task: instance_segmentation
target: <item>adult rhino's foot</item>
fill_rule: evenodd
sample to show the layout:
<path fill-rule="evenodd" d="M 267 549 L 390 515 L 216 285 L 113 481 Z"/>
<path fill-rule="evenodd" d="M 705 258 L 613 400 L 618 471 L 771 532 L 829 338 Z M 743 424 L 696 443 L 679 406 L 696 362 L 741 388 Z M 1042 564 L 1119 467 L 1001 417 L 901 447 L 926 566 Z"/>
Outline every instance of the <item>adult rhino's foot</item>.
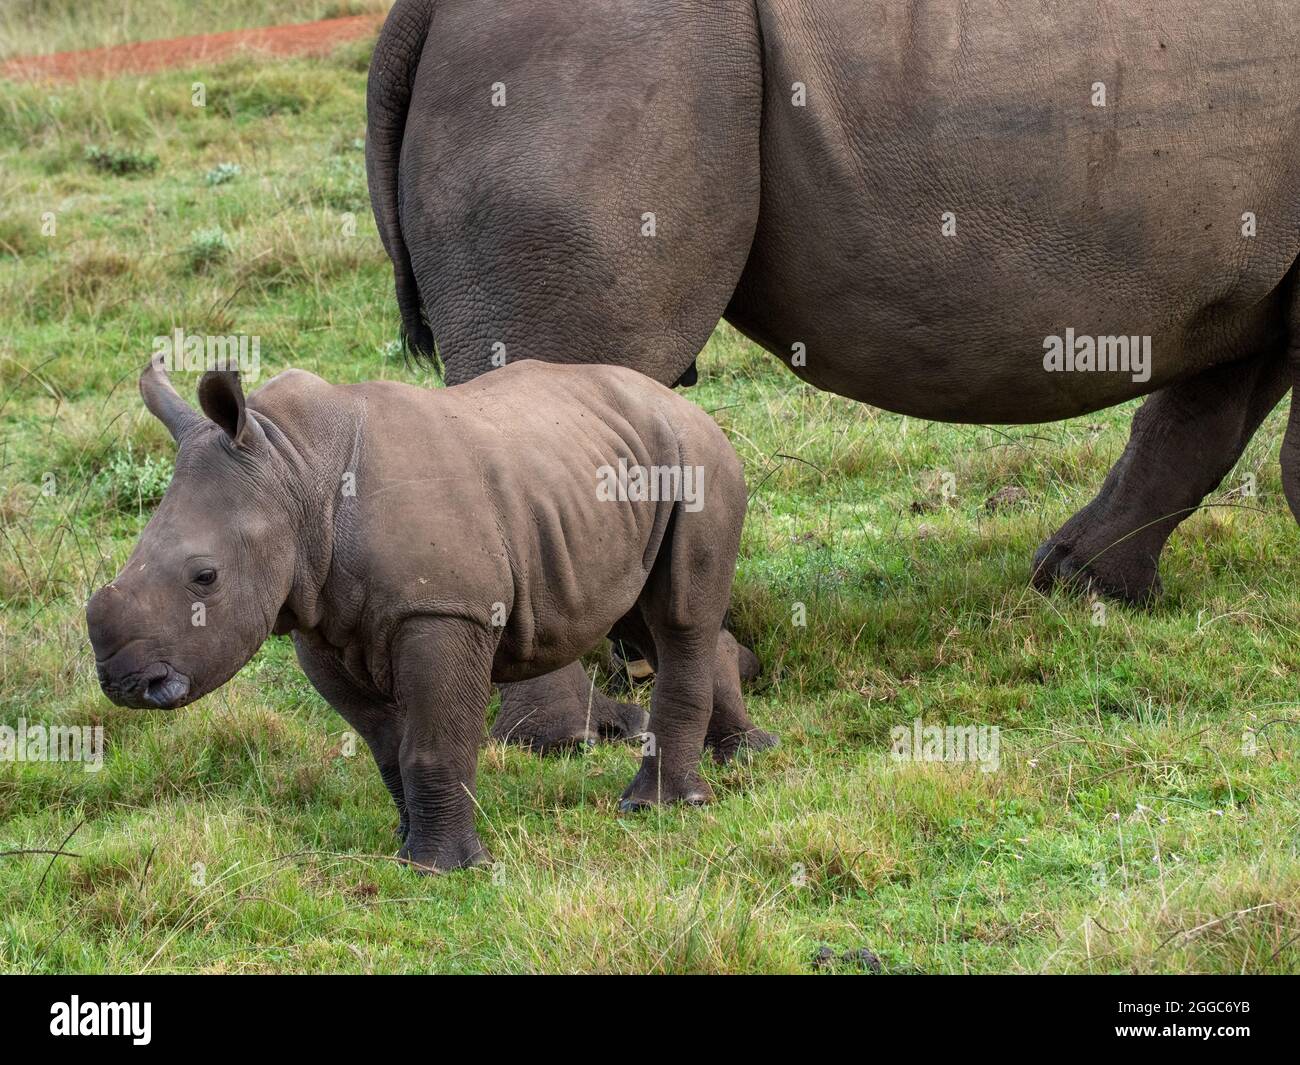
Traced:
<path fill-rule="evenodd" d="M 1034 556 L 1032 578 L 1035 587 L 1045 594 L 1057 583 L 1082 591 L 1094 591 L 1109 598 L 1135 605 L 1146 604 L 1163 593 L 1156 560 L 1144 542 L 1136 548 L 1125 545 L 1122 532 L 1114 537 L 1099 536 L 1076 542 L 1062 539 L 1063 530 L 1039 547 Z"/>
<path fill-rule="evenodd" d="M 491 859 L 475 832 L 450 840 L 421 840 L 408 837 L 396 856 L 401 860 L 409 863 L 412 870 L 421 875 L 430 875 L 489 863 Z"/>
<path fill-rule="evenodd" d="M 1135 415 L 1128 444 L 1095 497 L 1040 548 L 1035 557 L 1033 581 L 1040 590 L 1065 580 L 1131 603 L 1144 603 L 1161 592 L 1156 563 L 1169 536 L 1223 482 L 1258 426 L 1292 383 L 1285 351 L 1274 345 L 1243 361 L 1218 366 L 1153 393 Z"/>
<path fill-rule="evenodd" d="M 576 662 L 559 670 L 532 680 L 500 685 L 501 707 L 491 731 L 491 738 L 528 748 L 541 754 L 567 750 L 604 741 L 630 740 L 644 732 L 648 715 L 641 707 L 608 698 L 593 684 L 580 663 Z"/>
<path fill-rule="evenodd" d="M 698 806 L 706 804 L 712 800 L 712 792 L 707 782 L 694 770 L 675 773 L 665 773 L 659 766 L 657 759 L 645 758 L 634 779 L 621 796 L 618 807 L 619 813 L 635 813 L 653 806 L 677 803 Z"/>
<path fill-rule="evenodd" d="M 742 682 L 753 679 L 759 672 L 758 660 L 751 651 L 739 644 L 725 628 L 719 634 L 715 658 L 714 692 L 713 707 L 704 744 L 718 763 L 727 762 L 743 752 L 751 753 L 777 747 L 778 737 L 757 727 L 747 714 L 741 689 Z"/>

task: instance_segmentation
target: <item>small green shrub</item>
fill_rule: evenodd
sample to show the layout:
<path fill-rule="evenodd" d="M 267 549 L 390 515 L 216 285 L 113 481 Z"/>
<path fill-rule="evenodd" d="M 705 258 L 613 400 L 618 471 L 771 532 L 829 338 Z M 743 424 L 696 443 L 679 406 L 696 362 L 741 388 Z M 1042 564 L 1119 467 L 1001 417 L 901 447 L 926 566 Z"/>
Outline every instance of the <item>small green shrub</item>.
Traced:
<path fill-rule="evenodd" d="M 128 440 L 126 451 L 116 453 L 99 473 L 95 485 L 96 493 L 108 508 L 128 513 L 138 512 L 158 502 L 164 494 L 172 478 L 173 462 L 155 455 L 136 454 Z"/>
<path fill-rule="evenodd" d="M 219 226 L 194 230 L 185 253 L 188 264 L 193 272 L 200 272 L 228 257 L 232 249 L 228 237 Z"/>
<path fill-rule="evenodd" d="M 242 173 L 242 169 L 238 164 L 222 162 L 206 173 L 204 180 L 207 186 L 213 187 L 225 184 L 232 181 Z"/>
<path fill-rule="evenodd" d="M 140 152 L 133 149 L 112 147 L 104 148 L 92 144 L 85 148 L 84 157 L 93 169 L 105 173 L 109 173 L 119 176 L 153 172 L 159 166 L 159 158 L 153 154 Z"/>

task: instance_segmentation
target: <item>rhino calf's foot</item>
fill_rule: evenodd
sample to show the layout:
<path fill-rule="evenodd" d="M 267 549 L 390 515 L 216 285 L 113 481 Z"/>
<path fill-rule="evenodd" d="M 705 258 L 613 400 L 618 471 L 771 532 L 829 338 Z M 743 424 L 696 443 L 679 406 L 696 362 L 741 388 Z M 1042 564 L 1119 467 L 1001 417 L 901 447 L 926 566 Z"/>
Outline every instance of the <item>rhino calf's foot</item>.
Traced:
<path fill-rule="evenodd" d="M 680 803 L 693 806 L 702 806 L 712 801 L 712 792 L 707 782 L 694 771 L 664 777 L 656 758 L 645 758 L 634 778 L 620 798 L 618 806 L 619 813 L 635 813 L 657 805 Z"/>
<path fill-rule="evenodd" d="M 713 677 L 713 703 L 704 745 L 712 752 L 714 760 L 720 764 L 730 761 L 742 753 L 754 753 L 776 747 L 779 741 L 776 735 L 758 728 L 747 713 L 741 688 L 742 682 L 753 678 L 758 670 L 757 660 L 753 653 L 737 642 L 730 632 L 723 628 L 716 641 Z"/>
<path fill-rule="evenodd" d="M 401 860 L 408 862 L 413 871 L 421 875 L 431 875 L 490 863 L 491 858 L 475 833 L 455 841 L 423 845 L 406 841 L 396 856 Z"/>
<path fill-rule="evenodd" d="M 714 732 L 712 728 L 706 739 L 706 747 L 712 751 L 714 761 L 721 765 L 729 762 L 741 755 L 750 755 L 779 747 L 779 735 L 755 727 L 727 732 Z"/>

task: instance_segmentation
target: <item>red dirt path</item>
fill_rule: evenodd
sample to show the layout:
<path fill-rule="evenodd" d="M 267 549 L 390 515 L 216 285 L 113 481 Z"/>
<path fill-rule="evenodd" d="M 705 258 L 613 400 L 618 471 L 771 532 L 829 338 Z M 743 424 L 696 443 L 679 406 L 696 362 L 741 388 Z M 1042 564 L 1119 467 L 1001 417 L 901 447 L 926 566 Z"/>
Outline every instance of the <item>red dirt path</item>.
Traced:
<path fill-rule="evenodd" d="M 130 73 L 146 73 L 174 67 L 191 66 L 224 58 L 242 51 L 256 51 L 278 56 L 318 55 L 327 53 L 340 44 L 376 33 L 384 18 L 383 14 L 367 14 L 307 23 L 141 42 L 103 48 L 12 59 L 0 64 L 0 76 L 15 80 L 68 81 Z"/>

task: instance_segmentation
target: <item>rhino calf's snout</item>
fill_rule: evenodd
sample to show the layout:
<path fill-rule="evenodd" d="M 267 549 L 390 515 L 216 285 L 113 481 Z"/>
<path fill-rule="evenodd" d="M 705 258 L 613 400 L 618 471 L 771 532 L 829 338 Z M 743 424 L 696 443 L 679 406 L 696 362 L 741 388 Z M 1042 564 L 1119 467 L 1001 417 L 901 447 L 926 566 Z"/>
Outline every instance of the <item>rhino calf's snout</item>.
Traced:
<path fill-rule="evenodd" d="M 190 679 L 165 662 L 156 662 L 142 669 L 123 668 L 110 661 L 106 663 L 97 661 L 96 670 L 101 689 L 108 698 L 117 705 L 139 709 L 148 708 L 168 709 L 177 707 L 186 703 L 191 687 Z"/>
<path fill-rule="evenodd" d="M 87 605 L 88 632 L 95 655 L 97 679 L 104 694 L 115 704 L 135 708 L 174 708 L 186 702 L 192 686 L 190 678 L 165 661 L 151 660 L 145 649 L 146 640 L 139 639 L 136 634 L 123 631 L 129 622 L 126 597 L 118 588 L 110 585 L 95 593 Z"/>

